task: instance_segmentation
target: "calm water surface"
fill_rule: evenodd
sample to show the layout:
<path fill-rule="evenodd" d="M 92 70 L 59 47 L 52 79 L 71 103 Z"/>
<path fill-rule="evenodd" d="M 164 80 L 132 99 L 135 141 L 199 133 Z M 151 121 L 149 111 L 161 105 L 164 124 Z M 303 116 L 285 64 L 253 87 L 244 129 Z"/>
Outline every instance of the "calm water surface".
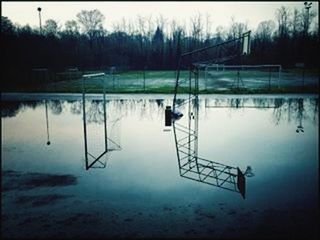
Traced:
<path fill-rule="evenodd" d="M 318 219 L 318 97 L 313 95 L 259 96 L 201 96 L 199 102 L 199 125 L 198 138 L 199 156 L 244 170 L 250 165 L 254 176 L 246 178 L 246 195 L 245 200 L 239 193 L 180 177 L 173 129 L 164 125 L 165 106 L 172 105 L 172 95 L 160 95 L 155 97 L 140 95 L 107 96 L 106 108 L 107 152 L 97 162 L 93 160 L 105 151 L 103 100 L 98 94 L 86 99 L 86 139 L 84 132 L 82 99 L 77 97 L 41 97 L 25 100 L 3 98 L 2 106 L 2 235 L 9 238 L 84 237 L 96 238 L 105 237 L 148 237 L 152 236 L 173 237 L 242 237 L 307 236 L 316 238 Z M 188 119 L 185 114 L 181 120 L 181 124 Z M 87 143 L 87 162 L 85 151 L 85 139 Z M 182 107 L 183 114 L 188 109 Z"/>

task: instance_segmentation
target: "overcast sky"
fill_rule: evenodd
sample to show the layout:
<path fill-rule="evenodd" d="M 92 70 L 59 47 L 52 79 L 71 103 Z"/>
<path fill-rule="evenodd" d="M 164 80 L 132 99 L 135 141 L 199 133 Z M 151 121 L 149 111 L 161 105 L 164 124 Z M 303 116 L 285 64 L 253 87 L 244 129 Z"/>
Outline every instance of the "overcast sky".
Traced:
<path fill-rule="evenodd" d="M 76 14 L 83 10 L 89 10 L 98 9 L 105 15 L 105 20 L 104 26 L 108 31 L 112 30 L 113 23 L 118 22 L 123 18 L 128 19 L 135 19 L 137 15 L 144 16 L 148 16 L 152 15 L 155 18 L 161 14 L 168 20 L 175 19 L 182 23 L 184 22 L 188 25 L 190 17 L 198 13 L 205 15 L 209 13 L 212 24 L 213 31 L 219 25 L 226 27 L 230 25 L 232 15 L 237 22 L 248 22 L 249 29 L 253 30 L 257 27 L 258 23 L 265 20 L 275 20 L 275 13 L 276 9 L 282 6 L 287 6 L 293 10 L 295 6 L 299 10 L 304 7 L 303 2 L 70 2 L 5 2 L 1 1 L 2 12 L 2 16 L 6 16 L 14 23 L 18 23 L 22 25 L 28 24 L 32 27 L 39 27 L 39 21 L 37 8 L 42 7 L 42 20 L 43 24 L 47 19 L 55 19 L 60 25 L 64 25 L 65 21 L 70 20 L 76 20 Z M 312 2 L 312 8 L 318 15 L 318 2 Z M 318 17 L 315 20 L 317 21 Z"/>

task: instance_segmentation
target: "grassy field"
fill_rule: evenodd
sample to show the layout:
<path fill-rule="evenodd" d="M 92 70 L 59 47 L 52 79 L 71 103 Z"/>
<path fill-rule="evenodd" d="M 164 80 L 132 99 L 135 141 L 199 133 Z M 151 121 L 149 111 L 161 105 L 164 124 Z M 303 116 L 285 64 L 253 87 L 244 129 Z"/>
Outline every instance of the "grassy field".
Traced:
<path fill-rule="evenodd" d="M 280 81 L 278 81 L 279 72 L 245 71 L 240 72 L 241 80 L 237 82 L 237 72 L 228 70 L 223 72 L 214 72 L 206 75 L 204 71 L 199 73 L 199 94 L 222 93 L 305 93 L 314 93 L 318 92 L 319 86 L 319 74 L 318 70 L 310 70 L 304 73 L 304 80 L 302 80 L 302 71 L 296 69 L 292 70 L 286 70 L 282 71 Z M 85 80 L 85 88 L 87 93 L 102 93 L 104 84 L 107 93 L 173 93 L 175 84 L 176 75 L 176 71 L 166 70 L 168 71 L 132 71 L 117 73 L 113 75 L 106 74 L 105 76 L 92 78 Z M 62 81 L 60 77 L 60 81 L 56 81 L 41 85 L 20 87 L 18 86 L 3 90 L 3 92 L 50 92 L 73 93 L 82 93 L 83 82 L 82 78 Z M 180 79 L 187 80 L 179 88 L 179 92 L 184 93 L 188 92 L 188 85 L 189 71 L 180 71 Z M 83 74 L 96 73 L 94 72 L 84 72 Z"/>

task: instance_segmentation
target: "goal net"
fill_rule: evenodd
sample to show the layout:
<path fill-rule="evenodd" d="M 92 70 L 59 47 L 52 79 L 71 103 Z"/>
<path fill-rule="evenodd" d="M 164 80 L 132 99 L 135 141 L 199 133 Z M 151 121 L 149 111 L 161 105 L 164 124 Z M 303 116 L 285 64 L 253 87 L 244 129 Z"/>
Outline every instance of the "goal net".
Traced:
<path fill-rule="evenodd" d="M 281 79 L 281 73 L 282 69 L 281 65 L 234 65 L 214 64 L 210 64 L 212 65 L 207 65 L 201 69 L 199 75 L 202 80 L 202 86 L 199 86 L 203 89 L 213 89 L 211 88 L 219 89 L 242 88 L 256 89 L 259 88 L 274 88 L 279 87 Z"/>

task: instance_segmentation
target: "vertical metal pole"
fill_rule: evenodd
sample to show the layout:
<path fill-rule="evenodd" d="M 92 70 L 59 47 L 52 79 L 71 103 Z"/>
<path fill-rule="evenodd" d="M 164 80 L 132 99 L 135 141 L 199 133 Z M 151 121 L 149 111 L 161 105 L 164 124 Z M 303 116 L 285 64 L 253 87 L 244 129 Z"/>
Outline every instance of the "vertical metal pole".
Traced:
<path fill-rule="evenodd" d="M 198 159 L 198 130 L 199 106 L 198 98 L 199 88 L 199 70 L 200 69 L 196 68 L 195 75 L 195 89 L 194 96 L 195 94 L 194 109 L 194 152 L 195 160 L 197 168 L 199 179 L 201 182 L 201 175 L 199 170 Z"/>
<path fill-rule="evenodd" d="M 302 73 L 302 87 L 304 87 L 304 78 L 305 78 L 305 65 L 303 66 L 303 73 Z M 305 63 L 304 63 L 305 64 Z"/>
<path fill-rule="evenodd" d="M 88 164 L 88 159 L 87 152 L 88 154 L 87 147 L 87 134 L 86 123 L 86 119 L 85 102 L 85 79 L 83 76 L 82 81 L 82 93 L 83 109 L 83 119 L 84 135 L 84 141 L 85 153 L 86 169 L 87 170 L 89 169 Z"/>
<path fill-rule="evenodd" d="M 173 121 L 173 127 L 174 135 L 176 150 L 178 160 L 179 172 L 180 176 L 182 176 L 181 169 L 182 171 L 180 156 L 178 146 L 178 142 L 177 135 L 175 127 L 175 123 Z"/>
<path fill-rule="evenodd" d="M 207 74 L 208 66 L 206 66 L 205 69 L 205 89 L 207 92 Z"/>
<path fill-rule="evenodd" d="M 107 132 L 107 122 L 106 105 L 106 100 L 105 93 L 106 95 L 105 86 L 105 79 L 104 75 L 102 80 L 103 88 L 103 100 L 104 116 L 104 131 L 105 137 L 104 135 L 105 143 L 105 151 L 108 151 L 108 146 L 107 141 L 108 143 Z"/>
<path fill-rule="evenodd" d="M 240 73 L 238 68 L 237 73 L 237 90 L 239 90 L 239 83 Z"/>
<path fill-rule="evenodd" d="M 280 84 L 281 74 L 282 68 L 280 64 L 279 68 L 278 81 L 278 90 L 280 88 Z"/>
<path fill-rule="evenodd" d="M 113 91 L 115 88 L 115 80 L 114 73 L 112 72 L 113 86 Z"/>
<path fill-rule="evenodd" d="M 41 17 L 41 9 L 39 6 L 37 10 L 39 11 L 39 21 L 40 31 L 41 36 L 42 34 L 42 30 Z"/>
<path fill-rule="evenodd" d="M 191 136 L 191 120 L 192 118 L 191 113 L 191 94 L 192 90 L 191 81 L 192 78 L 191 73 L 192 71 L 190 66 L 189 69 L 189 90 L 188 107 L 188 155 L 189 169 L 191 169 Z"/>
<path fill-rule="evenodd" d="M 143 76 L 143 83 L 144 93 L 145 91 L 145 71 L 146 69 L 144 67 Z"/>
<path fill-rule="evenodd" d="M 269 92 L 271 89 L 271 69 L 269 66 Z"/>

